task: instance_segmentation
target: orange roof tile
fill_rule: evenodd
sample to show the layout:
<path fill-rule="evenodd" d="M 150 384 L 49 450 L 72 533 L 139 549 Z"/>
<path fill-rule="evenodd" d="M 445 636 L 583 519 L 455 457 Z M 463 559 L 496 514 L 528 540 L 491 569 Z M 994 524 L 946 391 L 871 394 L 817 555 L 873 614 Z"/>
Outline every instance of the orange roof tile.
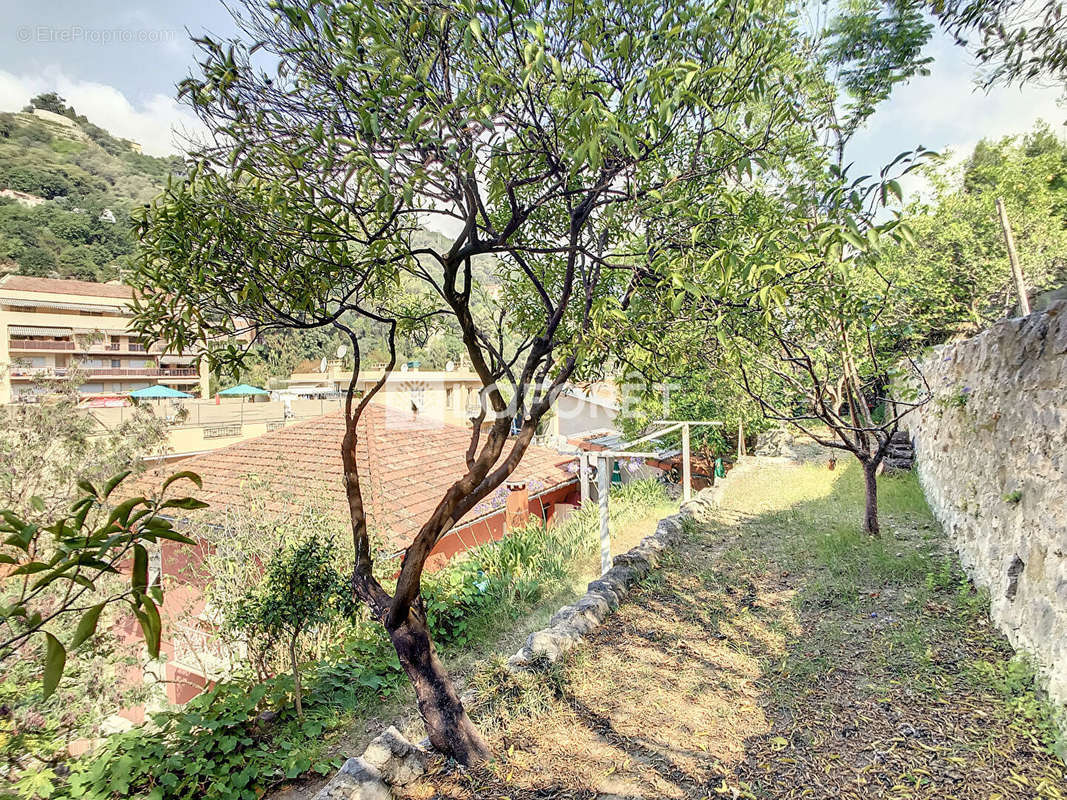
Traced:
<path fill-rule="evenodd" d="M 0 287 L 13 290 L 73 295 L 129 299 L 134 295 L 130 287 L 123 285 L 74 280 L 56 279 L 18 275 L 7 275 L 0 283 Z"/>
<path fill-rule="evenodd" d="M 294 424 L 258 437 L 159 468 L 142 477 L 131 489 L 144 494 L 159 486 L 163 476 L 179 470 L 191 470 L 203 478 L 203 490 L 179 484 L 181 493 L 189 493 L 210 504 L 200 515 L 227 508 L 240 507 L 246 502 L 246 484 L 252 476 L 263 482 L 269 510 L 279 513 L 300 511 L 310 502 L 323 502 L 341 519 L 348 520 L 348 507 L 343 483 L 340 444 L 345 431 L 342 412 L 336 412 Z M 372 531 L 388 549 L 404 549 L 440 500 L 449 486 L 466 472 L 465 453 L 470 441 L 470 430 L 428 418 L 415 419 L 410 415 L 373 403 L 366 408 L 359 425 L 358 460 L 362 488 Z M 531 445 L 511 479 L 527 481 L 530 496 L 576 480 L 573 470 L 574 457 Z M 460 520 L 460 525 L 504 508 L 507 489 L 501 487 Z"/>

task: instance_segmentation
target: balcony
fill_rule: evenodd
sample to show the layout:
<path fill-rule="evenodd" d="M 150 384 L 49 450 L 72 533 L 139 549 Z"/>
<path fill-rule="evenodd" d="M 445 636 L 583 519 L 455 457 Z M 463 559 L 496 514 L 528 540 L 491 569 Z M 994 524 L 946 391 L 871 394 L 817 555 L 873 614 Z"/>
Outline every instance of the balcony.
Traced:
<path fill-rule="evenodd" d="M 162 345 L 149 348 L 142 344 L 132 342 L 125 345 L 121 343 L 102 343 L 84 344 L 73 341 L 23 340 L 11 338 L 9 342 L 9 351 L 36 351 L 98 353 L 107 352 L 144 353 L 163 353 Z"/>
<path fill-rule="evenodd" d="M 199 372 L 194 368 L 111 368 L 82 366 L 73 368 L 67 367 L 35 367 L 13 366 L 10 373 L 12 378 L 32 378 L 41 376 L 63 378 L 79 372 L 90 378 L 97 377 L 150 377 L 199 379 Z"/>
<path fill-rule="evenodd" d="M 66 351 L 71 352 L 75 350 L 75 343 L 72 341 L 59 341 L 25 340 L 11 339 L 9 345 L 9 349 L 15 351 L 33 350 L 56 351 Z"/>
<path fill-rule="evenodd" d="M 174 377 L 178 378 L 189 377 L 195 378 L 199 377 L 198 370 L 191 368 L 108 368 L 80 367 L 81 370 L 91 376 L 114 377 L 138 377 L 142 376 L 153 377 Z"/>

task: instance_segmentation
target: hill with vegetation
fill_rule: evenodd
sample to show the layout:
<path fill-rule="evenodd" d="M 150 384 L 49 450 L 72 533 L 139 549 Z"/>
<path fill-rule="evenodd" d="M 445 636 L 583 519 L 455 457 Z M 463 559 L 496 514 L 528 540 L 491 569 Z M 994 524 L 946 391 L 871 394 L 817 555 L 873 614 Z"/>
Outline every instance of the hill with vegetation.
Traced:
<path fill-rule="evenodd" d="M 0 113 L 0 242 L 0 272 L 104 282 L 119 279 L 134 253 L 136 244 L 129 220 L 132 209 L 150 202 L 162 189 L 169 174 L 182 174 L 185 165 L 179 156 L 164 158 L 143 155 L 137 143 L 117 137 L 80 114 L 53 91 L 34 97 L 22 111 Z M 333 356 L 338 346 L 349 344 L 339 331 L 319 331 L 267 333 L 258 340 L 243 378 L 264 386 L 273 378 L 286 378 L 302 360 Z M 405 335 L 397 345 L 400 360 L 419 360 L 425 367 L 442 368 L 447 361 L 458 359 L 462 349 L 459 337 L 449 332 L 426 330 Z M 385 362 L 388 348 L 382 331 L 365 330 L 363 338 L 366 362 Z M 476 264 L 482 288 L 497 285 L 489 264 Z M 417 235 L 431 245 L 444 237 L 438 233 L 423 230 Z"/>
<path fill-rule="evenodd" d="M 133 207 L 149 202 L 161 189 L 168 174 L 183 170 L 181 157 L 162 158 L 143 155 L 138 144 L 115 136 L 78 113 L 53 92 L 34 97 L 21 112 L 0 113 L 0 265 L 0 270 L 27 275 L 100 281 L 117 280 L 134 250 L 134 238 L 128 220 Z"/>

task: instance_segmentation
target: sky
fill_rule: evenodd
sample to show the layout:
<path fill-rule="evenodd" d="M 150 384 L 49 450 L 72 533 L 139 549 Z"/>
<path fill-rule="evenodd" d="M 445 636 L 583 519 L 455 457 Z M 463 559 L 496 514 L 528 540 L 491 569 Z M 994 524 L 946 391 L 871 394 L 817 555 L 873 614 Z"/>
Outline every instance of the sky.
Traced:
<path fill-rule="evenodd" d="M 175 102 L 176 85 L 195 65 L 195 48 L 189 37 L 206 32 L 224 36 L 234 33 L 233 23 L 220 0 L 127 0 L 121 3 L 109 0 L 0 0 L 0 17 L 6 21 L 0 30 L 0 110 L 18 110 L 36 93 L 55 89 L 78 111 L 115 134 L 141 142 L 146 153 L 161 155 L 177 152 L 181 139 L 174 131 L 196 131 L 196 120 L 188 109 Z M 1062 135 L 1067 135 L 1067 111 L 1056 104 L 1063 92 L 1043 87 L 999 88 L 987 94 L 974 85 L 974 64 L 967 52 L 939 33 L 928 48 L 935 60 L 930 76 L 918 78 L 895 92 L 851 143 L 847 157 L 855 163 L 853 175 L 876 171 L 900 152 L 919 146 L 965 154 L 978 140 L 1026 132 L 1041 118 Z M 904 186 L 920 186 L 915 179 Z"/>

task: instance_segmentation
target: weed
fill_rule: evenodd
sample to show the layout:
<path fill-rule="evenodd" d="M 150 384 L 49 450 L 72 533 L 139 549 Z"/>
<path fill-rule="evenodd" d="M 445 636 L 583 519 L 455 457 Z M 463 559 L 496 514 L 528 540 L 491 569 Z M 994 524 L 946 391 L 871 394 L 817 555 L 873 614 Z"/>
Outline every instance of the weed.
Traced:
<path fill-rule="evenodd" d="M 968 666 L 967 675 L 976 687 L 992 691 L 999 696 L 1012 718 L 1011 724 L 1025 734 L 1035 737 L 1040 745 L 1048 751 L 1063 758 L 1067 744 L 1057 724 L 1055 709 L 1047 700 L 1040 696 L 1036 672 L 1031 662 L 1021 655 L 997 661 L 977 661 Z"/>

